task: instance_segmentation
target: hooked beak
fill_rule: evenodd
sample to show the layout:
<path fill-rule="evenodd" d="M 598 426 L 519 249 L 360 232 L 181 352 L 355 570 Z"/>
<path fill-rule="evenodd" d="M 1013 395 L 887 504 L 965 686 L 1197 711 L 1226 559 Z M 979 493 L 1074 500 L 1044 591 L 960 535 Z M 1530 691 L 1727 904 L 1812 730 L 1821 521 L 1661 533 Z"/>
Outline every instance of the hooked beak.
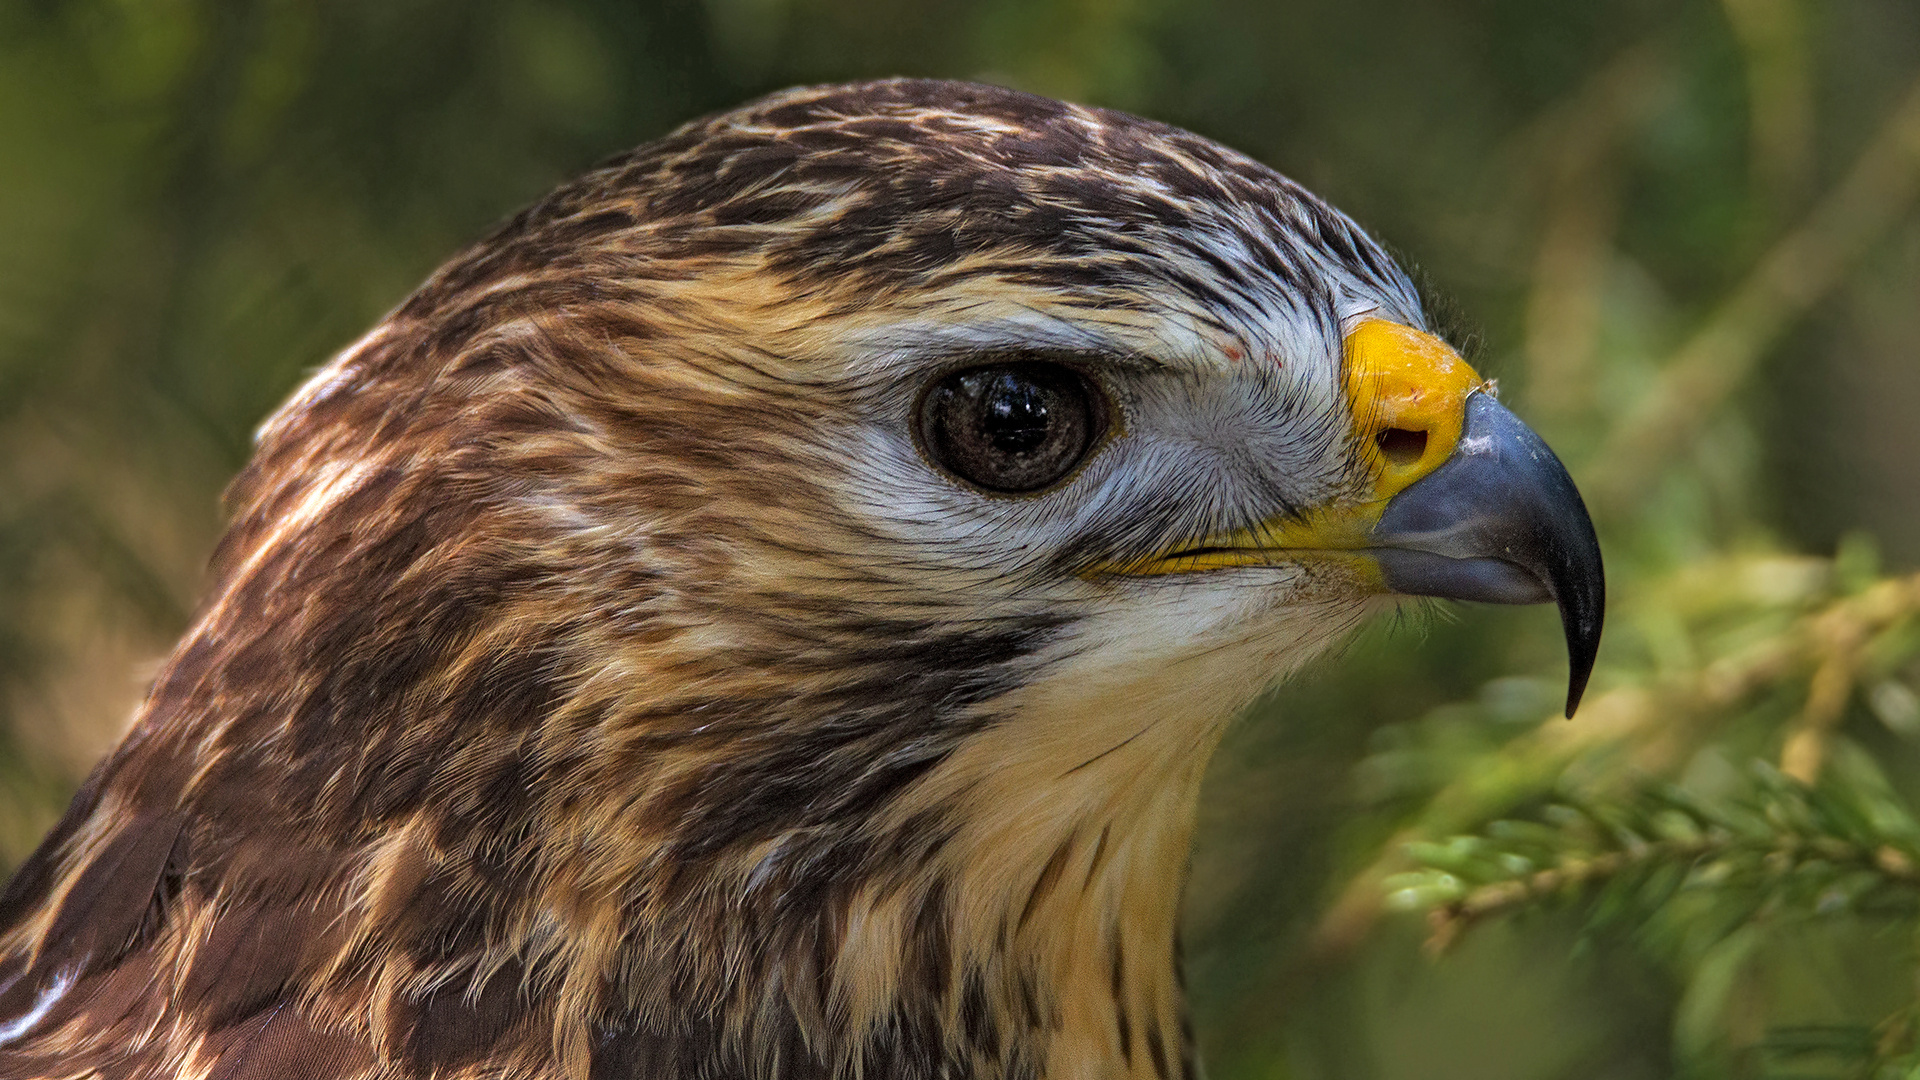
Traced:
<path fill-rule="evenodd" d="M 1466 398 L 1463 430 L 1454 452 L 1442 465 L 1389 500 L 1366 549 L 1379 564 L 1388 589 L 1401 594 L 1511 604 L 1555 602 L 1560 611 L 1570 662 L 1566 715 L 1572 717 L 1592 672 L 1603 623 L 1605 595 L 1603 564 L 1595 532 L 1583 502 L 1564 466 L 1537 434 L 1486 393 L 1473 393 Z"/>
<path fill-rule="evenodd" d="M 1602 629 L 1605 590 L 1601 555 L 1589 515 L 1564 466 L 1540 438 L 1487 392 L 1485 382 L 1445 343 L 1425 332 L 1380 320 L 1365 320 L 1347 335 L 1345 375 L 1360 456 L 1371 475 L 1371 489 L 1359 499 L 1269 521 L 1104 569 L 1128 575 L 1180 574 L 1331 558 L 1353 564 L 1360 587 L 1405 595 L 1511 604 L 1555 602 L 1561 613 L 1570 662 L 1567 715 L 1572 716 L 1590 678 Z"/>

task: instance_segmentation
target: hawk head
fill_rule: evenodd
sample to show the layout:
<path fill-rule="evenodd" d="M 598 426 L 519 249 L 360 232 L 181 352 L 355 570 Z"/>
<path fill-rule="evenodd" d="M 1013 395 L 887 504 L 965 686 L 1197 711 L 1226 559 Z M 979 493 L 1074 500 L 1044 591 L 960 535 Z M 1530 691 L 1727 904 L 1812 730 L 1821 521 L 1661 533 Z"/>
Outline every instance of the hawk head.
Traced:
<path fill-rule="evenodd" d="M 1168 1076 L 1186 1060 L 1173 930 L 1199 781 L 1225 722 L 1258 692 L 1405 594 L 1561 604 L 1579 697 L 1599 632 L 1602 580 L 1591 526 L 1559 462 L 1426 327 L 1409 280 L 1360 228 L 1281 175 L 1202 138 L 1149 121 L 979 85 L 899 80 L 791 91 L 685 127 L 565 186 L 450 263 L 270 418 L 239 481 L 209 600 L 155 684 L 132 731 L 0 901 L 0 1073 L 199 1075 L 654 1077 Z"/>

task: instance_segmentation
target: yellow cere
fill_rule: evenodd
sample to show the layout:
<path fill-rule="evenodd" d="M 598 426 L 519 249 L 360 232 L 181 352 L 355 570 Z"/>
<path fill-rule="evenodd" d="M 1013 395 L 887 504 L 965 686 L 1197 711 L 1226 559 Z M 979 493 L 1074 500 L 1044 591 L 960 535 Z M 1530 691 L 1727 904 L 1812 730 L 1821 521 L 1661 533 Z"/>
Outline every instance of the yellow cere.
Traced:
<path fill-rule="evenodd" d="M 1346 337 L 1346 384 L 1364 450 L 1376 472 L 1375 498 L 1383 502 L 1439 467 L 1453 452 L 1462 431 L 1467 397 L 1485 383 L 1451 347 L 1433 335 L 1406 326 L 1379 320 L 1366 320 Z"/>
<path fill-rule="evenodd" d="M 1339 553 L 1364 548 L 1389 499 L 1439 467 L 1451 456 L 1460 439 L 1468 396 L 1486 384 L 1454 350 L 1433 334 L 1374 318 L 1360 323 L 1345 339 L 1345 379 L 1361 453 L 1375 480 L 1367 498 L 1312 511 L 1304 518 L 1275 518 L 1249 528 L 1184 544 L 1180 548 L 1123 565 L 1102 566 L 1099 572 L 1135 575 L 1157 575 L 1266 564 L 1312 551 Z"/>

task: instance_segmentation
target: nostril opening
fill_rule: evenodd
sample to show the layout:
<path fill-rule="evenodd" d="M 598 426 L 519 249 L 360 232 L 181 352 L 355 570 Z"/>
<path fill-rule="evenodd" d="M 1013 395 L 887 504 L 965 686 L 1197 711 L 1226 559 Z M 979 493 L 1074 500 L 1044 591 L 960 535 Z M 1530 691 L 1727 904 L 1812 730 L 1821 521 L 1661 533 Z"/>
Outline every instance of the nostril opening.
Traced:
<path fill-rule="evenodd" d="M 1382 454 L 1391 465 L 1401 467 L 1413 465 L 1424 457 L 1429 436 L 1426 431 L 1397 428 L 1389 428 L 1380 432 L 1375 438 Z"/>

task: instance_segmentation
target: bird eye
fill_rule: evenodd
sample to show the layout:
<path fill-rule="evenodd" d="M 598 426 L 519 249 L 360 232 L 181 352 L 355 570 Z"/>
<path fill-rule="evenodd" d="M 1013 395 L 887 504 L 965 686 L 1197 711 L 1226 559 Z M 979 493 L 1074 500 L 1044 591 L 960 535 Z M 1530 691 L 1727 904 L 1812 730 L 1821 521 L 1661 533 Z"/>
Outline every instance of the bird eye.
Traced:
<path fill-rule="evenodd" d="M 1063 479 L 1083 460 L 1105 427 L 1104 400 L 1084 376 L 1062 364 L 1030 361 L 995 364 L 948 373 L 922 399 L 918 419 L 921 444 L 937 465 L 968 483 L 993 492 L 1020 493 L 1038 491 Z"/>

